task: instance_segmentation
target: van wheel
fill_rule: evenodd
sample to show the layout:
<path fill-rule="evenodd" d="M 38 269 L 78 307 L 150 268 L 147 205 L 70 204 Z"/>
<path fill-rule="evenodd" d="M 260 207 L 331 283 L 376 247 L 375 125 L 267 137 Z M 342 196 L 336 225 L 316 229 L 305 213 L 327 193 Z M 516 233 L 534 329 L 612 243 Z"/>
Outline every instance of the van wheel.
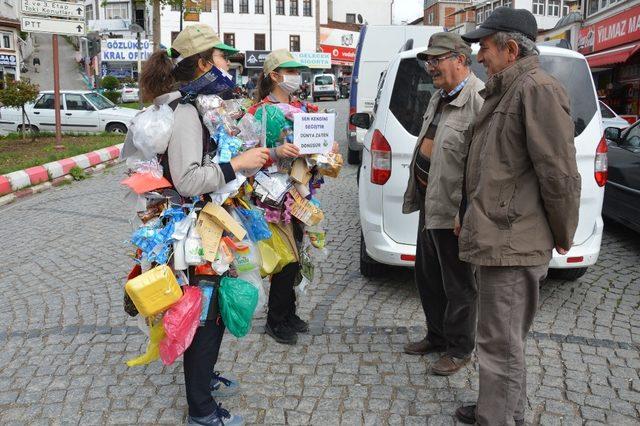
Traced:
<path fill-rule="evenodd" d="M 361 162 L 360 151 L 352 150 L 348 147 L 348 153 L 347 160 L 348 164 L 354 165 L 362 163 Z"/>
<path fill-rule="evenodd" d="M 366 252 L 366 248 L 364 238 L 361 233 L 360 248 L 360 271 L 361 275 L 368 278 L 372 278 L 380 276 L 384 273 L 385 269 L 385 265 L 377 262 L 370 257 Z"/>
<path fill-rule="evenodd" d="M 582 277 L 586 273 L 588 268 L 584 267 L 585 268 L 563 269 L 549 269 L 548 276 L 553 279 L 569 281 L 574 281 Z"/>

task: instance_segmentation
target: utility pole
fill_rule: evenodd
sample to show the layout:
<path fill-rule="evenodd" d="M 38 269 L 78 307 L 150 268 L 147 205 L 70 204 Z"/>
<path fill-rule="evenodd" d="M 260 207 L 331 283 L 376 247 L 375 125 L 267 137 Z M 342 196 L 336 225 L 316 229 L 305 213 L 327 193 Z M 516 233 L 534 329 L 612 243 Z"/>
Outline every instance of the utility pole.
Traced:
<path fill-rule="evenodd" d="M 55 122 L 55 136 L 56 142 L 54 149 L 60 150 L 64 148 L 61 141 L 61 115 L 59 74 L 59 61 L 58 38 L 58 34 L 53 34 L 52 37 L 53 57 L 54 85 L 54 100 Z"/>
<path fill-rule="evenodd" d="M 320 0 L 315 0 L 315 9 L 316 43 L 316 52 L 320 52 L 322 51 L 320 45 L 320 33 L 321 35 L 320 27 L 321 23 L 320 16 Z M 332 7 L 332 3 L 333 2 L 329 1 L 329 7 Z M 328 10 L 327 12 L 329 17 L 329 15 L 330 11 Z"/>
<path fill-rule="evenodd" d="M 273 36 L 272 25 L 272 0 L 269 0 L 269 50 L 273 50 L 272 40 Z"/>

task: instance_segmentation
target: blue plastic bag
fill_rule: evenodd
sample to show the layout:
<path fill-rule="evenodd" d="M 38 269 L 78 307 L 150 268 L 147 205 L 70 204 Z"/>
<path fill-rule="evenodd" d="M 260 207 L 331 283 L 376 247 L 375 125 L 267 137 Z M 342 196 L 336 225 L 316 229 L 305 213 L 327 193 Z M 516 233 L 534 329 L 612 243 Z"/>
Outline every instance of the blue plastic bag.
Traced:
<path fill-rule="evenodd" d="M 250 239 L 254 242 L 271 238 L 272 234 L 266 221 L 263 212 L 255 209 L 250 210 L 242 208 L 237 208 L 237 212 L 238 212 L 245 228 L 246 229 Z"/>

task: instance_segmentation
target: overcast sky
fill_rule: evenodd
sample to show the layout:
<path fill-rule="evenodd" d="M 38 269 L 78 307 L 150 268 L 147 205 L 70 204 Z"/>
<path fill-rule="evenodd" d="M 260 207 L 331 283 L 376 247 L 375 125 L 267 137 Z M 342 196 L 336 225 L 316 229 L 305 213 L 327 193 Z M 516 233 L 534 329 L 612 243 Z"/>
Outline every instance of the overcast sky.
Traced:
<path fill-rule="evenodd" d="M 399 24 L 404 20 L 408 21 L 412 21 L 422 16 L 424 12 L 423 6 L 424 2 L 423 0 L 395 0 L 393 5 L 394 23 Z"/>

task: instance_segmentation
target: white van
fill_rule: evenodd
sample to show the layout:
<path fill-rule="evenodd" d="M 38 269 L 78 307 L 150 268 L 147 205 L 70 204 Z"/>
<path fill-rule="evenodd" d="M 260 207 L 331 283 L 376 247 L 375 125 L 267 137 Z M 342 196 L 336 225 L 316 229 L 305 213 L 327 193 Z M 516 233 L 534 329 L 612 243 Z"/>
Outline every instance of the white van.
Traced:
<path fill-rule="evenodd" d="M 336 101 L 339 99 L 339 90 L 336 83 L 336 77 L 332 74 L 318 74 L 313 77 L 312 84 L 312 90 L 311 94 L 313 102 L 317 102 L 320 98 L 326 97 L 330 98 Z"/>
<path fill-rule="evenodd" d="M 361 28 L 351 80 L 350 95 L 350 115 L 356 112 L 372 112 L 380 76 L 398 52 L 410 49 L 414 45 L 424 45 L 432 34 L 442 31 L 442 27 L 432 26 L 415 26 L 367 25 Z M 347 123 L 348 151 L 348 164 L 356 164 L 360 163 L 360 154 L 366 131 Z"/>
<path fill-rule="evenodd" d="M 350 118 L 353 123 L 368 129 L 365 137 L 362 163 L 359 173 L 359 208 L 362 233 L 360 256 L 360 270 L 363 275 L 372 276 L 381 273 L 384 265 L 412 266 L 415 260 L 418 214 L 402 215 L 403 196 L 408 182 L 411 157 L 429 100 L 436 91 L 422 61 L 415 56 L 425 47 L 398 54 L 383 76 L 372 113 L 356 114 Z M 588 266 L 595 264 L 599 254 L 603 229 L 601 213 L 606 179 L 606 159 L 607 145 L 603 135 L 603 128 L 595 90 L 588 64 L 583 56 L 574 51 L 553 47 L 539 46 L 541 67 L 558 79 L 566 87 L 571 103 L 571 110 L 576 130 L 575 142 L 578 168 L 582 178 L 582 187 L 578 226 L 574 239 L 574 245 L 567 255 L 562 256 L 554 251 L 551 263 L 552 274 L 559 278 L 576 279 L 584 274 Z M 487 80 L 484 68 L 474 60 L 473 70 L 480 79 Z"/>

